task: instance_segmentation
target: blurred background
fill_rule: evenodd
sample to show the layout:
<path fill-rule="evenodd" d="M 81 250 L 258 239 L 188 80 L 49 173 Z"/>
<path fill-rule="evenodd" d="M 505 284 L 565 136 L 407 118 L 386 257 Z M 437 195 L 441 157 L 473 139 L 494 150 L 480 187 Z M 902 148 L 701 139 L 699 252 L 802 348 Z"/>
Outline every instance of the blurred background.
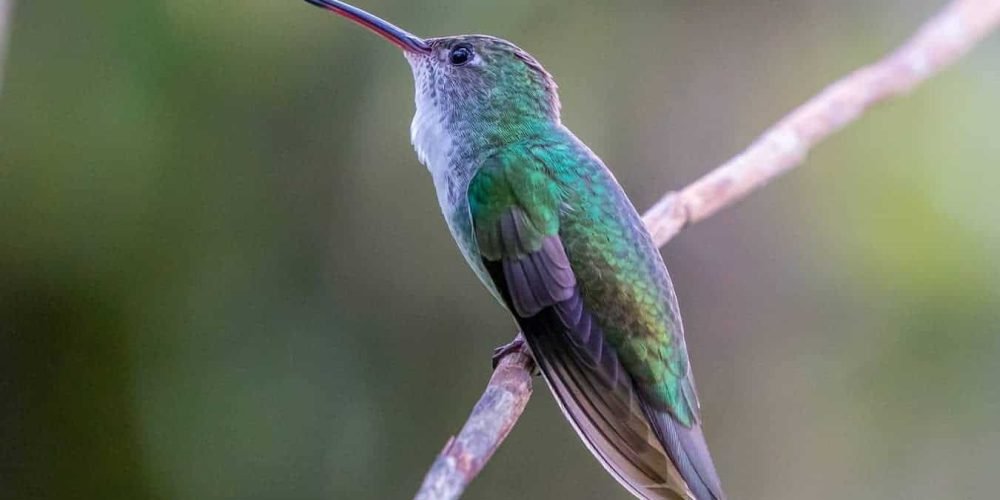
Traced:
<path fill-rule="evenodd" d="M 462 261 L 441 219 L 429 177 L 409 147 L 408 127 L 413 110 L 410 70 L 394 47 L 335 16 L 294 0 L 21 2 L 16 7 L 0 112 L 0 499 L 254 499 L 409 498 L 447 437 L 458 430 L 489 377 L 491 349 L 511 338 L 513 325 Z M 995 37 L 910 96 L 880 107 L 817 149 L 804 166 L 735 207 L 687 230 L 663 250 L 680 298 L 710 446 L 732 499 L 825 499 L 996 498 L 1000 457 L 1000 167 L 1000 38 Z M 560 82 L 564 121 L 612 167 L 640 210 L 740 151 L 768 125 L 836 78 L 883 55 L 911 35 L 945 0 L 541 1 L 468 2 L 373 0 L 358 4 L 422 36 L 481 31 L 511 39 L 538 57 Z M 466 498 L 604 499 L 628 497 L 585 450 L 540 381 L 527 412 Z"/>

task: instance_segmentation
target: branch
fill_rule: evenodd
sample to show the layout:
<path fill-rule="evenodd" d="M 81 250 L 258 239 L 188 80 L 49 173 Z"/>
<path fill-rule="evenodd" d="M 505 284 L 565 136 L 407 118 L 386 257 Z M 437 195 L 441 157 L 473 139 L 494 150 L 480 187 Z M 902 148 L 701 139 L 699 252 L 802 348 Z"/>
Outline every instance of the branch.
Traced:
<path fill-rule="evenodd" d="M 812 147 L 857 119 L 872 105 L 907 92 L 962 56 L 1000 24 L 1000 0 L 958 0 L 950 4 L 925 24 L 906 44 L 876 63 L 860 69 L 836 82 L 785 117 L 767 131 L 743 152 L 677 193 L 669 193 L 659 200 L 644 216 L 644 220 L 657 244 L 661 246 L 670 240 L 686 225 L 699 222 L 741 199 L 754 190 L 801 164 Z"/>
<path fill-rule="evenodd" d="M 778 122 L 741 153 L 680 191 L 667 193 L 645 214 L 643 220 L 658 246 L 664 245 L 684 227 L 705 219 L 802 163 L 811 148 L 858 118 L 873 104 L 905 93 L 960 58 L 1000 24 L 1000 0 L 955 0 L 932 18 L 904 45 L 878 62 L 855 71 L 830 86 Z M 485 392 L 457 437 L 451 439 L 434 463 L 416 496 L 417 500 L 448 500 L 458 498 L 500 445 L 518 419 L 531 395 L 531 374 L 535 365 L 525 344 L 521 342 L 503 353 Z"/>
<path fill-rule="evenodd" d="M 499 349 L 496 367 L 484 393 L 480 398 L 458 436 L 450 438 L 432 466 L 415 498 L 421 500 L 457 499 L 471 480 L 475 478 L 511 430 L 528 402 L 532 391 L 532 375 L 536 365 L 522 337 L 519 333 L 512 343 Z"/>

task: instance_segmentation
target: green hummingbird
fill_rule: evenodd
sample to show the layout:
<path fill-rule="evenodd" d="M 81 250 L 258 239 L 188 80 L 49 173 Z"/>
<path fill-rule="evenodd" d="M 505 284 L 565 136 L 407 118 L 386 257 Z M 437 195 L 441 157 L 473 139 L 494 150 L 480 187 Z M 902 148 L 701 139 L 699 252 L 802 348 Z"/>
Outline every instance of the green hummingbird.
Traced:
<path fill-rule="evenodd" d="M 513 315 L 557 403 L 589 449 L 615 479 L 637 497 L 654 499 L 721 500 L 725 497 L 701 428 L 698 400 L 686 349 L 678 303 L 662 257 L 631 202 L 603 161 L 561 123 L 556 82 L 534 57 L 508 41 L 485 35 L 464 35 L 422 39 L 362 10 L 336 0 L 306 0 L 360 24 L 401 48 L 414 74 L 416 111 L 411 126 L 411 140 L 420 160 L 430 171 L 443 214 L 461 252 L 483 283 Z"/>

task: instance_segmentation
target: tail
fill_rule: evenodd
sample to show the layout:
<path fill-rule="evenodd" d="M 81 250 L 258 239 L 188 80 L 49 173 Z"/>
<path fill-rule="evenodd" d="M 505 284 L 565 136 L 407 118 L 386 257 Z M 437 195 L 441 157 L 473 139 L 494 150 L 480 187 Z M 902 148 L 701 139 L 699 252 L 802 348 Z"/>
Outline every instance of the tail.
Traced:
<path fill-rule="evenodd" d="M 577 295 L 530 318 L 520 318 L 519 323 L 543 375 L 562 411 L 592 453 L 615 479 L 638 498 L 672 500 L 726 500 L 699 423 L 689 427 L 681 426 L 666 410 L 656 410 L 645 403 L 613 350 L 605 341 L 599 326 L 580 303 Z M 564 328 L 568 322 L 574 325 L 571 329 Z"/>
<path fill-rule="evenodd" d="M 667 412 L 653 410 L 647 406 L 647 414 L 661 443 L 684 479 L 690 491 L 696 499 L 725 500 L 725 496 L 699 422 L 690 427 L 686 427 L 680 424 Z"/>
<path fill-rule="evenodd" d="M 581 363 L 565 350 L 567 346 L 548 332 L 543 335 L 530 334 L 525 328 L 525 336 L 545 380 L 563 413 L 586 446 L 608 472 L 624 487 L 638 498 L 654 500 L 695 500 L 688 492 L 680 473 L 671 463 L 656 434 L 650 426 L 641 403 L 627 380 L 613 387 L 597 377 L 591 368 Z"/>

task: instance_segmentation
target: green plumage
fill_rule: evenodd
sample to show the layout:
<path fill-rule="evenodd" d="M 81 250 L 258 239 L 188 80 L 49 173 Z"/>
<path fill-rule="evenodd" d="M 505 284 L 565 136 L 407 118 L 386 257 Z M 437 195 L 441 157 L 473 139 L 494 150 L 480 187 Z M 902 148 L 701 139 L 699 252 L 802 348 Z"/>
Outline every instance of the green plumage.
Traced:
<path fill-rule="evenodd" d="M 469 198 L 479 251 L 484 258 L 493 260 L 516 255 L 517 248 L 506 248 L 494 228 L 499 215 L 516 207 L 528 215 L 530 251 L 537 251 L 545 235 L 557 235 L 565 248 L 586 307 L 595 317 L 624 366 L 649 401 L 670 412 L 681 423 L 689 427 L 697 420 L 697 405 L 690 377 L 675 296 L 659 253 L 635 210 L 611 174 L 590 152 L 567 140 L 555 136 L 508 148 L 488 161 L 473 179 L 469 189 Z"/>

